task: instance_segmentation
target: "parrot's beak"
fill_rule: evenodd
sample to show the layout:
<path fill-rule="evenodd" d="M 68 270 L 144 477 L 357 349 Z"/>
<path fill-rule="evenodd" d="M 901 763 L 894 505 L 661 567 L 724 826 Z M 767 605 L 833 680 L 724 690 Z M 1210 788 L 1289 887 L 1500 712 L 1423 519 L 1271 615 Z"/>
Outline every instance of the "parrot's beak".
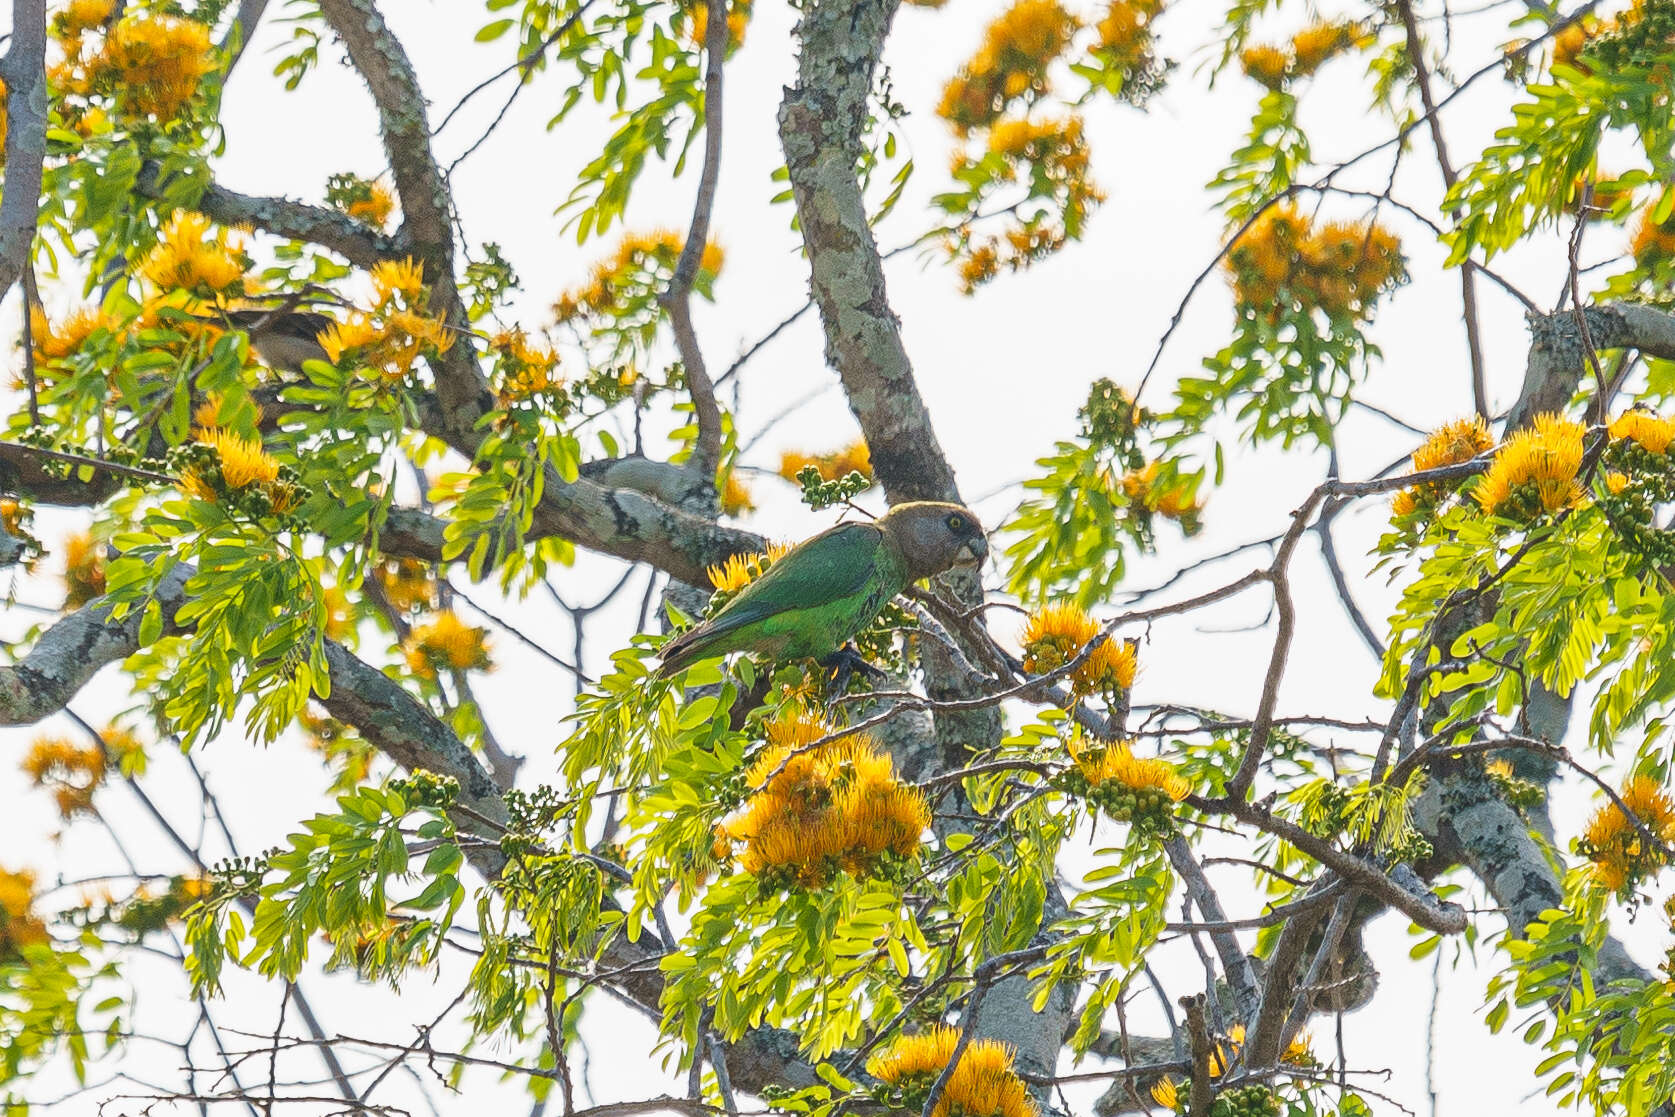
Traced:
<path fill-rule="evenodd" d="M 987 556 L 988 550 L 985 538 L 981 536 L 976 536 L 966 542 L 960 551 L 961 558 L 957 565 L 980 565 Z"/>

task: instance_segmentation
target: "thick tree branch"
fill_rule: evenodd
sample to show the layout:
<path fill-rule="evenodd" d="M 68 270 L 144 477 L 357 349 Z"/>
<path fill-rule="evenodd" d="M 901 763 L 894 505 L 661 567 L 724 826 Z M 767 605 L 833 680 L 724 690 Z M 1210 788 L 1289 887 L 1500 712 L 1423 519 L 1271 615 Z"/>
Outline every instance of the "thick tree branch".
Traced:
<path fill-rule="evenodd" d="M 0 296 L 9 291 L 21 276 L 34 245 L 43 172 L 47 104 L 44 69 L 46 35 L 44 0 L 13 0 L 11 44 L 0 64 L 0 78 L 5 80 L 7 128 L 3 189 L 0 193 Z"/>
<path fill-rule="evenodd" d="M 1573 312 L 1529 318 L 1532 341 L 1519 400 L 1507 418 L 1508 431 L 1528 426 L 1537 414 L 1563 409 L 1577 390 L 1587 366 L 1580 326 Z M 1590 338 L 1599 350 L 1634 348 L 1647 355 L 1666 359 L 1675 358 L 1675 315 L 1641 304 L 1617 303 L 1587 308 L 1584 312 Z"/>
<path fill-rule="evenodd" d="M 315 244 L 337 253 L 359 268 L 370 268 L 381 260 L 402 258 L 411 251 L 402 237 L 386 235 L 338 211 L 281 197 L 244 195 L 211 182 L 206 188 L 197 203 L 201 212 L 223 225 L 247 225 L 279 237 Z"/>
<path fill-rule="evenodd" d="M 805 6 L 797 29 L 801 40 L 798 84 L 787 89 L 779 114 L 780 133 L 811 269 L 812 289 L 825 329 L 827 359 L 839 374 L 869 447 L 873 466 L 891 504 L 907 500 L 959 500 L 957 487 L 916 384 L 895 316 L 888 303 L 881 258 L 868 221 L 857 168 L 872 79 L 898 0 L 859 0 L 855 3 L 815 0 Z"/>

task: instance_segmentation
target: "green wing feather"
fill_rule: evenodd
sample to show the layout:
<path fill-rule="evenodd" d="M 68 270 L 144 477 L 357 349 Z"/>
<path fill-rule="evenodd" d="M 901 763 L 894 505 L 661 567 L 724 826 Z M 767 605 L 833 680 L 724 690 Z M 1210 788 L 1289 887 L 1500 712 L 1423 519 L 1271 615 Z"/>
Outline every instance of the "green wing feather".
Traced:
<path fill-rule="evenodd" d="M 864 624 L 901 588 L 901 574 L 884 544 L 884 532 L 869 523 L 841 524 L 799 545 L 748 586 L 717 615 L 665 645 L 661 673 L 671 672 L 697 660 L 741 649 L 789 655 L 815 654 L 813 646 L 829 641 L 832 651 Z"/>

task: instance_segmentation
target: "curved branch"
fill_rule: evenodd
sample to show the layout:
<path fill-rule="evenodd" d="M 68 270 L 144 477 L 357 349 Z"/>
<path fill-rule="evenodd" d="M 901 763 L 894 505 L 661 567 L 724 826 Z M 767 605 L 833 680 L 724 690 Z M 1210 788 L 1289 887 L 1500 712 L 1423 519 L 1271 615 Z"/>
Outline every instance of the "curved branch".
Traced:
<path fill-rule="evenodd" d="M 207 216 L 224 225 L 248 225 L 280 237 L 315 244 L 337 253 L 359 268 L 370 268 L 381 260 L 401 258 L 411 251 L 404 238 L 383 234 L 336 210 L 309 204 L 282 197 L 245 195 L 211 182 L 198 201 L 198 208 Z"/>
<path fill-rule="evenodd" d="M 7 91 L 5 108 L 8 127 L 5 144 L 4 190 L 0 195 L 0 295 L 8 291 L 17 282 L 33 248 L 43 172 L 47 107 L 44 72 L 46 32 L 44 0 L 13 0 L 12 43 L 0 65 L 0 77 L 5 80 Z"/>
<path fill-rule="evenodd" d="M 722 148 L 723 110 L 723 67 L 730 33 L 727 17 L 727 0 L 707 0 L 705 53 L 707 57 L 703 106 L 705 130 L 704 160 L 689 230 L 670 282 L 659 300 L 669 314 L 694 410 L 697 436 L 688 468 L 706 491 L 713 493 L 715 475 L 719 467 L 722 441 L 721 416 L 714 385 L 703 358 L 691 317 L 691 290 L 708 237 L 717 186 Z"/>

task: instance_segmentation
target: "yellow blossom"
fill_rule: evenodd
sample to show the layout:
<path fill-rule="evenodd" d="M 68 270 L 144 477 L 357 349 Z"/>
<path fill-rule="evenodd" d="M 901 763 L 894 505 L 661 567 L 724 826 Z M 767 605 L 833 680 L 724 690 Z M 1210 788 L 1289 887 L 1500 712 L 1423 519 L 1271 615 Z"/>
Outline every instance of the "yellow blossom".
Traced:
<path fill-rule="evenodd" d="M 873 477 L 869 449 L 864 441 L 858 439 L 848 445 L 826 453 L 810 454 L 799 451 L 786 451 L 781 456 L 778 474 L 786 480 L 796 482 L 798 473 L 808 466 L 816 467 L 822 481 L 832 481 L 848 476 L 851 472 L 858 473 L 869 480 Z"/>
<path fill-rule="evenodd" d="M 1105 14 L 1096 25 L 1100 48 L 1121 70 L 1130 72 L 1148 68 L 1151 64 L 1151 23 L 1163 8 L 1163 0 L 1112 0 Z"/>
<path fill-rule="evenodd" d="M 1664 454 L 1675 437 L 1675 421 L 1641 410 L 1629 410 L 1611 422 L 1608 433 L 1612 439 L 1631 439 L 1652 454 Z"/>
<path fill-rule="evenodd" d="M 30 330 L 34 357 L 38 364 L 60 360 L 73 354 L 99 329 L 113 329 L 114 323 L 99 307 L 79 307 L 57 323 L 52 323 L 39 307 L 31 306 L 30 311 Z"/>
<path fill-rule="evenodd" d="M 947 84 L 937 112 L 962 134 L 993 122 L 1010 102 L 1026 94 L 1043 95 L 1048 89 L 1047 69 L 1068 45 L 1081 22 L 1055 0 L 1019 0 L 987 27 L 980 49 Z"/>
<path fill-rule="evenodd" d="M 1161 1105 L 1169 1109 L 1177 1109 L 1179 1101 L 1179 1091 L 1171 1078 L 1165 1077 L 1153 1084 L 1150 1092 L 1153 1099 Z"/>
<path fill-rule="evenodd" d="M 374 264 L 369 274 L 377 294 L 378 301 L 382 303 L 397 293 L 411 299 L 416 299 L 421 296 L 424 286 L 422 265 L 409 258 L 400 261 L 381 260 Z"/>
<path fill-rule="evenodd" d="M 1293 62 L 1289 53 L 1284 49 L 1270 45 L 1256 44 L 1245 48 L 1239 53 L 1241 68 L 1246 75 L 1269 89 L 1277 90 L 1283 87 L 1289 75 Z"/>
<path fill-rule="evenodd" d="M 1316 227 L 1294 204 L 1279 204 L 1264 211 L 1228 250 L 1226 265 L 1233 278 L 1235 301 L 1241 308 L 1262 314 L 1277 323 L 1286 305 L 1321 311 L 1331 317 L 1365 318 L 1379 295 L 1406 278 L 1405 264 L 1396 235 L 1377 225 L 1329 222 Z"/>
<path fill-rule="evenodd" d="M 1598 809 L 1588 822 L 1578 846 L 1591 862 L 1591 875 L 1596 883 L 1614 893 L 1622 892 L 1661 869 L 1665 863 L 1661 851 L 1646 841 L 1638 826 L 1613 803 L 1607 803 Z M 1621 800 L 1650 833 L 1666 844 L 1675 839 L 1675 803 L 1658 779 L 1648 776 L 1633 776 L 1625 783 L 1621 791 Z"/>
<path fill-rule="evenodd" d="M 752 0 L 731 0 L 726 4 L 728 33 L 727 53 L 730 54 L 742 45 L 752 14 Z M 680 6 L 686 17 L 686 37 L 691 44 L 701 46 L 707 42 L 708 7 L 707 0 L 681 0 Z"/>
<path fill-rule="evenodd" d="M 107 764 L 104 748 L 96 741 L 80 744 L 62 738 L 40 737 L 33 742 L 22 763 L 23 770 L 36 787 L 51 790 L 61 816 L 67 820 L 79 814 L 93 814 L 93 794 L 104 781 Z"/>
<path fill-rule="evenodd" d="M 949 1078 L 932 1117 L 1035 1117 L 1037 1110 L 1026 1086 L 1013 1067 L 1013 1049 L 997 1040 L 971 1038 Z M 868 1059 L 867 1073 L 892 1086 L 914 1091 L 926 1091 L 938 1080 L 960 1042 L 959 1030 L 939 1025 L 917 1034 L 899 1037 Z"/>
<path fill-rule="evenodd" d="M 739 477 L 736 471 L 728 471 L 721 495 L 721 507 L 724 514 L 731 517 L 737 517 L 747 512 L 756 510 L 750 490 Z"/>
<path fill-rule="evenodd" d="M 1343 21 L 1317 21 L 1297 32 L 1291 43 L 1296 73 L 1302 75 L 1312 74 L 1324 63 L 1344 51 L 1356 45 L 1362 34 L 1361 29 L 1356 24 Z"/>
<path fill-rule="evenodd" d="M 561 323 L 586 318 L 620 318 L 642 309 L 669 283 L 684 247 L 684 235 L 671 229 L 657 229 L 644 232 L 626 231 L 611 256 L 594 264 L 587 282 L 560 295 L 553 307 L 556 319 Z M 705 292 L 721 271 L 725 257 L 720 245 L 711 239 L 700 254 L 694 288 Z"/>
<path fill-rule="evenodd" d="M 885 856 L 906 857 L 915 853 L 932 814 L 922 793 L 894 778 L 892 760 L 864 733 L 816 744 L 839 731 L 820 720 L 796 715 L 769 724 L 766 748 L 744 777 L 752 792 L 739 814 L 722 825 L 718 836 L 729 846 L 743 844 L 739 862 L 743 870 L 776 883 L 814 889 L 822 887 L 839 871 L 862 877 L 874 870 Z"/>
<path fill-rule="evenodd" d="M 1168 761 L 1158 758 L 1141 758 L 1134 756 L 1129 742 L 1102 743 L 1079 736 L 1071 744 L 1071 757 L 1090 787 L 1096 788 L 1114 784 L 1136 792 L 1159 791 L 1171 802 L 1179 802 L 1189 794 L 1192 785 Z"/>
<path fill-rule="evenodd" d="M 409 613 L 435 608 L 438 598 L 438 584 L 428 565 L 417 559 L 386 559 L 374 572 L 379 587 L 392 608 L 401 613 Z"/>
<path fill-rule="evenodd" d="M 8 870 L 0 867 L 0 961 L 15 959 L 23 947 L 45 942 L 48 937 L 46 926 L 33 912 L 36 877 L 30 870 Z"/>
<path fill-rule="evenodd" d="M 1053 602 L 1039 608 L 1029 616 L 1022 638 L 1024 670 L 1031 674 L 1045 674 L 1058 669 L 1078 656 L 1089 643 L 1097 639 L 1099 643 L 1087 659 L 1072 671 L 1070 677 L 1073 691 L 1080 695 L 1103 693 L 1110 697 L 1116 691 L 1126 691 L 1132 687 L 1137 667 L 1137 647 L 1132 641 L 1119 642 L 1102 634 L 1101 625 L 1074 602 Z"/>
<path fill-rule="evenodd" d="M 1615 470 L 1607 472 L 1605 480 L 1608 491 L 1614 495 L 1620 494 L 1629 486 L 1630 478 L 1626 475 Z"/>
<path fill-rule="evenodd" d="M 404 646 L 408 666 L 418 675 L 433 678 L 440 667 L 454 671 L 487 670 L 491 668 L 483 629 L 467 625 L 451 610 L 444 610 L 428 621 L 414 626 Z"/>
<path fill-rule="evenodd" d="M 53 32 L 56 37 L 66 40 L 76 40 L 88 30 L 102 30 L 110 19 L 114 11 L 114 0 L 70 0 L 63 9 L 53 14 L 51 22 Z"/>
<path fill-rule="evenodd" d="M 1432 432 L 1412 456 L 1413 470 L 1420 472 L 1469 461 L 1493 447 L 1494 439 L 1484 419 L 1480 415 L 1446 424 Z"/>
<path fill-rule="evenodd" d="M 67 537 L 64 542 L 65 569 L 64 574 L 67 591 L 65 609 L 78 608 L 106 591 L 104 546 L 84 531 Z"/>
<path fill-rule="evenodd" d="M 23 532 L 25 523 L 30 517 L 30 511 L 15 498 L 0 498 L 0 526 L 10 535 L 17 536 Z"/>
<path fill-rule="evenodd" d="M 1648 268 L 1675 260 L 1675 217 L 1659 223 L 1651 219 L 1655 206 L 1649 205 L 1642 211 L 1630 244 L 1630 251 L 1637 265 L 1643 268 Z"/>
<path fill-rule="evenodd" d="M 384 228 L 393 210 L 394 204 L 394 194 L 388 185 L 380 179 L 364 184 L 365 189 L 356 192 L 357 196 L 347 201 L 343 206 L 344 212 L 349 216 L 379 229 Z"/>
<path fill-rule="evenodd" d="M 246 437 L 219 429 L 206 431 L 201 440 L 214 448 L 219 459 L 221 476 L 229 488 L 237 489 L 254 484 L 268 485 L 278 479 L 279 463 L 264 451 L 259 439 Z"/>
<path fill-rule="evenodd" d="M 1583 427 L 1553 414 L 1538 416 L 1532 427 L 1513 434 L 1505 440 L 1472 495 L 1486 512 L 1526 520 L 1543 512 L 1550 513 L 1577 506 L 1584 496 L 1576 479 L 1583 457 Z"/>
<path fill-rule="evenodd" d="M 770 542 L 765 553 L 759 554 L 738 553 L 731 556 L 722 564 L 709 566 L 706 572 L 715 591 L 730 594 L 735 593 L 759 577 L 775 562 L 791 550 L 792 544 Z"/>
<path fill-rule="evenodd" d="M 195 94 L 202 79 L 216 68 L 217 60 L 208 26 L 196 21 L 154 11 L 142 10 L 124 15 L 108 33 L 103 50 L 87 62 L 88 79 L 94 88 L 111 89 L 124 109 L 136 116 L 154 116 L 163 122 L 176 117 Z"/>
<path fill-rule="evenodd" d="M 251 263 L 241 246 L 230 241 L 226 229 L 213 230 L 208 216 L 177 208 L 160 229 L 157 242 L 140 265 L 141 274 L 158 287 L 167 290 L 184 290 L 200 296 L 245 292 L 244 276 Z"/>

